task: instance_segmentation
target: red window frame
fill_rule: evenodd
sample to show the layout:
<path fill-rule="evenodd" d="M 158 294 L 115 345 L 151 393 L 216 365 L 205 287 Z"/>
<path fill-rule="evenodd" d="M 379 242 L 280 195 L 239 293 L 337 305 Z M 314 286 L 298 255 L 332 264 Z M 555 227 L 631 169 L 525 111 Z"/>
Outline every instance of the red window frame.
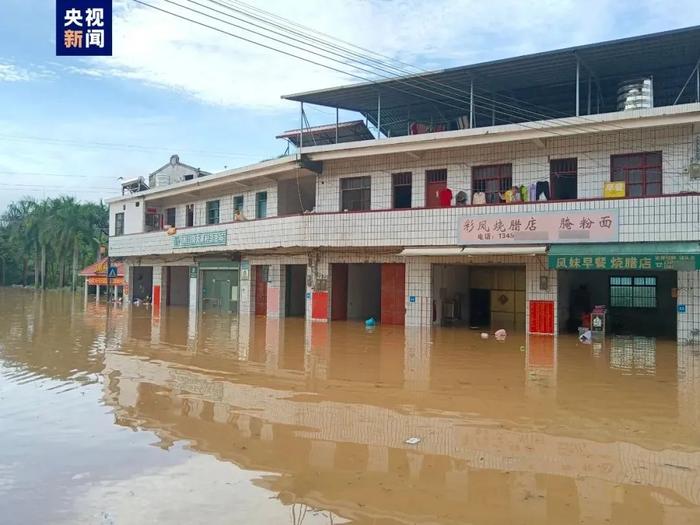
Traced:
<path fill-rule="evenodd" d="M 662 151 L 627 154 L 611 155 L 610 166 L 610 181 L 615 182 L 624 182 L 626 197 L 659 196 L 663 194 L 663 184 Z M 658 171 L 658 180 L 648 180 Z M 632 180 L 635 175 L 638 171 L 638 180 Z"/>
<path fill-rule="evenodd" d="M 500 193 L 504 192 L 512 188 L 512 164 L 503 164 L 476 166 L 472 167 L 472 193 L 483 192 L 486 196 L 486 203 L 491 204 L 501 202 Z M 495 181 L 497 190 L 489 190 L 489 181 Z"/>

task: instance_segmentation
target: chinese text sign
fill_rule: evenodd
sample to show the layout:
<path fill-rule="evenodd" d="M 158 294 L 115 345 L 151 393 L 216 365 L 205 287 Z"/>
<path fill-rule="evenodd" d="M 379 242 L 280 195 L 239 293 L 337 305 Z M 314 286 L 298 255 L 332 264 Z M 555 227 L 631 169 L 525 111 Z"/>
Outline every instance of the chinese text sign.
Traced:
<path fill-rule="evenodd" d="M 457 243 L 468 245 L 491 244 L 516 244 L 610 242 L 618 241 L 619 222 L 617 210 L 605 210 L 586 212 L 557 212 L 533 214 L 520 213 L 516 214 L 494 214 L 463 217 L 458 220 Z"/>
<path fill-rule="evenodd" d="M 112 56 L 112 0 L 56 0 L 56 56 Z"/>

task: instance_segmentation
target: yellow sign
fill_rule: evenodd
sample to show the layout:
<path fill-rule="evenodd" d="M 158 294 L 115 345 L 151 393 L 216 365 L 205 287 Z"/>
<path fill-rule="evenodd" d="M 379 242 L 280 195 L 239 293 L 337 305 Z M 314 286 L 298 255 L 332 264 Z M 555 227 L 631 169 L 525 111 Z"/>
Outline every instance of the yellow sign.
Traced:
<path fill-rule="evenodd" d="M 626 194 L 624 182 L 606 182 L 604 185 L 604 198 L 624 198 Z"/>

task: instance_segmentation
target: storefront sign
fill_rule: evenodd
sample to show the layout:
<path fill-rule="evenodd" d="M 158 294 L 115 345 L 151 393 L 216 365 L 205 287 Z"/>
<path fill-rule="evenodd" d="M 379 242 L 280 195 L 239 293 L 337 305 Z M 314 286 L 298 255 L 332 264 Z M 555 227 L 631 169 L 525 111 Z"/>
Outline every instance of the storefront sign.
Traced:
<path fill-rule="evenodd" d="M 178 234 L 173 237 L 173 248 L 189 248 L 215 246 L 223 246 L 227 244 L 227 230 L 220 230 L 218 231 L 196 233 L 192 233 Z"/>
<path fill-rule="evenodd" d="M 694 255 L 645 255 L 641 254 L 637 255 L 612 256 L 608 255 L 598 256 L 592 254 L 588 256 L 548 256 L 548 269 L 597 270 L 690 270 L 700 269 L 700 259 Z"/>
<path fill-rule="evenodd" d="M 612 242 L 618 241 L 619 229 L 618 210 L 605 210 L 586 212 L 553 212 L 529 214 L 491 214 L 460 218 L 458 222 L 457 242 L 464 245 L 495 244 L 569 243 Z"/>
<path fill-rule="evenodd" d="M 196 279 L 198 275 L 198 269 L 196 266 L 193 266 L 189 267 L 189 275 L 190 279 Z"/>

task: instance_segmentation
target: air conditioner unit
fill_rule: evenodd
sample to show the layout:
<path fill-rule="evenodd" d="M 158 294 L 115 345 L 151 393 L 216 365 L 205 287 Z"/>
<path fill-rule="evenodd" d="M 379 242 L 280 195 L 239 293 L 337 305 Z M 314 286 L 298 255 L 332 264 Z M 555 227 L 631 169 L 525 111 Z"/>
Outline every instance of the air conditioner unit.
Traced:
<path fill-rule="evenodd" d="M 688 174 L 690 179 L 700 179 L 700 162 L 694 162 L 688 165 Z"/>

